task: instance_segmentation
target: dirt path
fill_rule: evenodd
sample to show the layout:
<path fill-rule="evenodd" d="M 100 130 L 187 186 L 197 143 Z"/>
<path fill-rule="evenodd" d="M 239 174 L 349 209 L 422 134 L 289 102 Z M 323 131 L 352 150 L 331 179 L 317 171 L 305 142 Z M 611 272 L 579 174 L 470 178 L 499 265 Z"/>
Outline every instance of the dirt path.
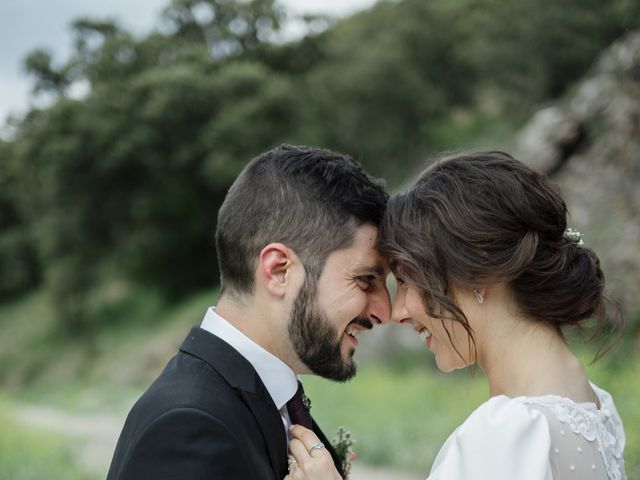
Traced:
<path fill-rule="evenodd" d="M 60 433 L 78 440 L 73 452 L 74 460 L 85 469 L 98 478 L 105 478 L 118 436 L 124 421 L 125 415 L 83 413 L 73 414 L 53 407 L 22 405 L 14 407 L 12 417 L 21 424 Z M 368 467 L 359 462 L 355 462 L 350 480 L 424 480 L 424 476 L 386 469 Z"/>
<path fill-rule="evenodd" d="M 85 413 L 73 414 L 53 407 L 20 405 L 15 407 L 13 411 L 13 418 L 18 422 L 28 426 L 53 432 L 59 433 L 78 441 L 72 451 L 74 461 L 86 470 L 98 478 L 105 478 L 109 465 L 124 419 L 116 415 Z"/>

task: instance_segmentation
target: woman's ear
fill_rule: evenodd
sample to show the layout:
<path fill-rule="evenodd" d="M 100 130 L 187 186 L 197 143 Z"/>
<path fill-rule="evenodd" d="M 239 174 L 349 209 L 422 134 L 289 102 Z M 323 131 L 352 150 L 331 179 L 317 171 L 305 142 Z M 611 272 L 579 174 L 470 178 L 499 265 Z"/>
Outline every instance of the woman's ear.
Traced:
<path fill-rule="evenodd" d="M 472 291 L 476 299 L 476 300 L 479 304 L 483 304 L 485 300 L 485 295 L 487 290 L 486 287 L 482 287 L 484 288 L 474 288 L 473 291 Z"/>
<path fill-rule="evenodd" d="M 290 271 L 295 259 L 295 254 L 283 244 L 277 243 L 271 243 L 263 248 L 259 257 L 259 263 L 257 271 L 259 279 L 269 293 L 277 297 L 284 297 L 290 282 Z"/>

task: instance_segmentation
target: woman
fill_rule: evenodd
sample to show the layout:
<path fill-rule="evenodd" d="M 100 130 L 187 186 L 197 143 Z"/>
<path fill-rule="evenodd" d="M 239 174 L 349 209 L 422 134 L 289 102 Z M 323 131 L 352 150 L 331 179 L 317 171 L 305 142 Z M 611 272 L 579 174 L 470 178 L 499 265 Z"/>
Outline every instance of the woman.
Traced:
<path fill-rule="evenodd" d="M 450 435 L 434 461 L 428 480 L 501 479 L 536 480 L 540 479 L 625 480 L 623 453 L 625 438 L 622 424 L 610 395 L 590 382 L 579 362 L 568 347 L 561 330 L 566 326 L 581 326 L 587 319 L 595 318 L 600 328 L 608 321 L 605 312 L 604 279 L 596 254 L 583 244 L 579 233 L 567 228 L 566 205 L 555 188 L 542 176 L 503 152 L 479 152 L 458 155 L 442 160 L 426 170 L 412 189 L 391 199 L 381 230 L 380 250 L 387 256 L 398 284 L 392 315 L 395 321 L 411 325 L 434 355 L 439 369 L 446 372 L 474 365 L 484 370 L 489 383 L 490 398 L 478 408 Z M 290 479 L 328 479 L 339 478 L 313 433 L 297 425 L 292 431 Z"/>

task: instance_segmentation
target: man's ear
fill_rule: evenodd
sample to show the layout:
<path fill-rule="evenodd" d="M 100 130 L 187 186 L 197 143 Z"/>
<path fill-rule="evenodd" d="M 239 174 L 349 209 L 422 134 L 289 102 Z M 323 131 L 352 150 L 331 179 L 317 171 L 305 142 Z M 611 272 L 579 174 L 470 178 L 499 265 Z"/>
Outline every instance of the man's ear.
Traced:
<path fill-rule="evenodd" d="M 271 243 L 263 248 L 260 253 L 257 274 L 268 292 L 275 296 L 280 297 L 284 296 L 290 283 L 290 271 L 297 258 L 291 249 L 280 243 Z"/>

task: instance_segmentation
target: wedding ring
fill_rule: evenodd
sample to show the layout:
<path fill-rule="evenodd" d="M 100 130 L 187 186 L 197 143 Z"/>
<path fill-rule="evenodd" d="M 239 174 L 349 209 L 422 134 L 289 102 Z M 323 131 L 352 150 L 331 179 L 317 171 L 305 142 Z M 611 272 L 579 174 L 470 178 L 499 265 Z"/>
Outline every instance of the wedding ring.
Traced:
<path fill-rule="evenodd" d="M 319 450 L 325 448 L 325 446 L 322 442 L 318 442 L 310 447 L 309 452 L 310 455 L 312 451 L 317 449 Z"/>

